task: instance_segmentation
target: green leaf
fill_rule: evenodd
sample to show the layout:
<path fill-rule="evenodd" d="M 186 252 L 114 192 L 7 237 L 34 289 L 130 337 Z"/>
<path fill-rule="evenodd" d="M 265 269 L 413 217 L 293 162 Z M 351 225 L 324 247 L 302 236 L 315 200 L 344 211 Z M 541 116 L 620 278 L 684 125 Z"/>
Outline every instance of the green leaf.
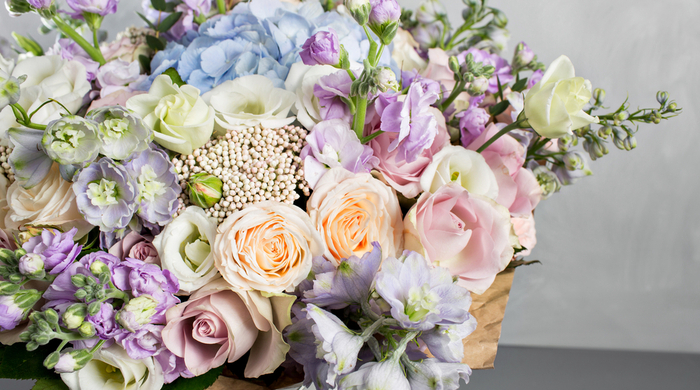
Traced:
<path fill-rule="evenodd" d="M 36 56 L 43 56 L 44 52 L 42 48 L 39 43 L 34 40 L 30 37 L 25 37 L 15 32 L 11 32 L 13 37 L 19 46 L 27 52 L 35 55 Z"/>
<path fill-rule="evenodd" d="M 182 2 L 173 1 L 171 2 L 166 3 L 165 12 L 166 12 L 170 13 L 175 11 L 175 8 Z"/>
<path fill-rule="evenodd" d="M 32 390 L 69 390 L 68 386 L 60 379 L 39 379 L 36 383 L 32 388 Z"/>
<path fill-rule="evenodd" d="M 522 92 L 526 87 L 527 86 L 528 78 L 523 78 L 514 83 L 511 89 L 514 91 L 518 92 Z"/>
<path fill-rule="evenodd" d="M 45 368 L 43 364 L 44 359 L 52 352 L 56 350 L 57 343 L 51 343 L 48 345 L 42 346 L 31 352 L 27 351 L 25 343 L 16 343 L 10 346 L 0 345 L 0 378 L 19 379 L 58 379 L 59 377 L 56 373 Z"/>
<path fill-rule="evenodd" d="M 138 12 L 136 12 L 139 17 L 146 22 L 149 27 L 154 30 L 156 30 L 156 26 L 148 19 L 142 14 Z"/>
<path fill-rule="evenodd" d="M 158 11 L 166 11 L 166 0 L 151 0 L 151 4 L 154 9 Z"/>
<path fill-rule="evenodd" d="M 151 61 L 149 57 L 145 55 L 141 54 L 138 58 L 140 64 L 142 69 L 146 74 L 150 74 L 150 63 Z"/>
<path fill-rule="evenodd" d="M 508 108 L 510 104 L 509 101 L 505 100 L 505 101 L 500 102 L 490 108 L 490 115 L 492 116 L 496 116 L 502 113 Z"/>
<path fill-rule="evenodd" d="M 182 12 L 177 12 L 169 15 L 158 25 L 157 30 L 158 31 L 163 33 L 168 31 L 180 18 L 182 14 Z"/>
<path fill-rule="evenodd" d="M 181 86 L 186 84 L 182 79 L 176 69 L 171 67 L 164 71 L 163 74 L 168 76 L 171 78 L 172 82 L 178 86 Z"/>
<path fill-rule="evenodd" d="M 146 35 L 146 41 L 149 47 L 152 49 L 157 51 L 164 50 L 166 45 L 164 41 L 160 38 L 158 38 L 152 35 Z"/>
<path fill-rule="evenodd" d="M 213 369 L 202 375 L 191 378 L 185 378 L 181 377 L 169 384 L 165 384 L 162 388 L 162 390 L 203 390 L 213 385 L 223 371 L 223 366 Z"/>

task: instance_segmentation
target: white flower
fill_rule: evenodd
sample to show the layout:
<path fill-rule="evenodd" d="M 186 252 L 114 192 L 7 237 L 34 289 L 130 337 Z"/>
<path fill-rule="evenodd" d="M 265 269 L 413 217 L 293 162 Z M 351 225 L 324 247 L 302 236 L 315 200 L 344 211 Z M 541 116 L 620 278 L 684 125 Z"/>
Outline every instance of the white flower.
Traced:
<path fill-rule="evenodd" d="M 181 214 L 177 217 L 153 240 L 153 244 L 158 252 L 163 269 L 167 269 L 180 281 L 180 293 L 188 295 L 197 290 L 218 276 L 218 272 L 214 262 L 214 256 L 211 250 L 216 235 L 217 223 L 216 218 L 207 217 L 202 209 L 196 206 L 190 206 Z"/>
<path fill-rule="evenodd" d="M 193 150 L 202 146 L 209 140 L 213 132 L 215 113 L 213 108 L 208 106 L 199 95 L 200 91 L 195 87 L 188 85 L 178 86 L 173 83 L 168 75 L 159 75 L 154 81 L 148 93 L 131 97 L 126 103 L 126 107 L 134 111 L 143 118 L 144 122 L 155 131 L 155 141 L 164 147 L 178 153 L 185 154 L 191 154 Z"/>
<path fill-rule="evenodd" d="M 427 68 L 428 64 L 418 53 L 416 50 L 420 46 L 409 32 L 400 28 L 399 29 L 393 41 L 394 45 L 394 48 L 392 52 L 392 57 L 397 64 L 398 64 L 402 71 L 411 71 L 415 69 L 419 72 L 423 72 Z"/>
<path fill-rule="evenodd" d="M 448 145 L 433 156 L 433 160 L 426 168 L 421 177 L 420 183 L 423 191 L 434 193 L 442 186 L 453 181 L 457 182 L 471 193 L 485 196 L 495 200 L 498 195 L 498 186 L 495 175 L 481 154 L 458 146 Z"/>
<path fill-rule="evenodd" d="M 86 93 L 91 90 L 91 85 L 87 78 L 85 66 L 76 61 L 66 61 L 57 56 L 41 56 L 28 58 L 18 63 L 12 72 L 13 77 L 27 76 L 26 80 L 21 85 L 21 94 L 18 104 L 29 113 L 35 110 L 42 104 L 52 97 L 63 105 L 74 114 L 83 104 L 83 99 Z M 61 114 L 67 114 L 63 108 L 57 103 L 50 103 L 41 108 L 32 118 L 33 123 L 46 124 L 61 117 Z M 13 127 L 19 127 L 11 107 L 5 107 L 0 113 L 0 139 L 7 139 L 7 129 Z"/>
<path fill-rule="evenodd" d="M 331 66 L 323 65 L 309 66 L 299 62 L 292 65 L 291 69 L 285 82 L 285 88 L 289 91 L 296 93 L 296 101 L 293 110 L 297 116 L 297 119 L 306 129 L 311 130 L 318 123 L 322 121 L 318 99 L 314 94 L 314 87 L 320 78 L 337 72 L 339 70 Z"/>
<path fill-rule="evenodd" d="M 292 92 L 279 88 L 275 88 L 273 82 L 265 76 L 257 75 L 250 75 L 227 81 L 201 96 L 205 101 L 217 111 L 216 124 L 225 130 L 239 130 L 260 125 L 264 128 L 280 128 L 293 122 L 295 118 L 289 116 L 289 112 L 296 100 L 296 95 Z"/>
<path fill-rule="evenodd" d="M 590 116 L 581 109 L 590 101 L 592 94 L 591 82 L 580 77 L 575 77 L 575 70 L 569 58 L 565 56 L 560 56 L 548 67 L 541 80 L 531 88 L 525 97 L 524 106 L 524 113 L 531 127 L 542 136 L 553 139 L 561 137 L 567 134 L 572 134 L 572 130 L 577 129 L 592 123 L 598 123 L 598 118 Z"/>
<path fill-rule="evenodd" d="M 115 344 L 108 348 L 99 350 L 94 354 L 94 358 L 83 368 L 74 372 L 61 374 L 61 378 L 70 390 L 118 389 L 123 390 L 160 390 L 164 383 L 164 376 L 161 366 L 151 357 L 139 360 L 131 359 L 123 348 Z"/>

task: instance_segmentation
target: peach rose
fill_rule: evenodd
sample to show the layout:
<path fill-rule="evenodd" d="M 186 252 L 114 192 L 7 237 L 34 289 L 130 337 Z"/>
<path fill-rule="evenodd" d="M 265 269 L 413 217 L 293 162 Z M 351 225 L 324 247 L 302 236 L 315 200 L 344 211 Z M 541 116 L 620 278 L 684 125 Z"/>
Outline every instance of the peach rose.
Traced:
<path fill-rule="evenodd" d="M 472 292 L 482 294 L 493 282 L 497 274 L 505 268 L 513 257 L 514 251 L 513 247 L 518 245 L 517 238 L 513 232 L 508 210 L 491 199 L 484 196 L 471 194 L 457 183 L 449 183 L 439 188 L 434 194 L 425 193 L 419 198 L 418 202 L 408 213 L 405 220 L 406 232 L 406 249 L 415 251 L 424 255 L 426 259 L 439 266 L 448 268 L 453 274 L 459 277 L 458 283 Z"/>
<path fill-rule="evenodd" d="M 307 204 L 307 210 L 313 223 L 321 234 L 326 244 L 325 257 L 338 265 L 342 259 L 355 255 L 359 257 L 373 249 L 372 243 L 376 240 L 381 245 L 383 258 L 400 255 L 403 248 L 402 233 L 403 229 L 402 214 L 395 191 L 368 173 L 355 174 L 342 168 L 333 168 L 321 177 Z"/>
<path fill-rule="evenodd" d="M 196 376 L 201 375 L 227 362 L 234 362 L 250 351 L 247 364 L 244 373 L 245 377 L 256 377 L 273 372 L 285 359 L 289 346 L 284 342 L 281 331 L 291 323 L 291 306 L 296 297 L 288 295 L 266 295 L 258 291 L 248 291 L 231 287 L 222 279 L 217 279 L 191 295 L 188 301 L 170 308 L 166 313 L 167 324 L 162 331 L 163 342 L 172 353 L 183 359 L 188 370 Z"/>
<path fill-rule="evenodd" d="M 250 206 L 229 216 L 217 229 L 217 233 L 212 250 L 216 267 L 227 282 L 233 286 L 244 289 L 252 289 L 269 292 L 293 291 L 296 286 L 307 277 L 311 269 L 313 257 L 322 255 L 324 251 L 323 241 L 307 214 L 295 206 L 273 201 L 265 201 Z"/>

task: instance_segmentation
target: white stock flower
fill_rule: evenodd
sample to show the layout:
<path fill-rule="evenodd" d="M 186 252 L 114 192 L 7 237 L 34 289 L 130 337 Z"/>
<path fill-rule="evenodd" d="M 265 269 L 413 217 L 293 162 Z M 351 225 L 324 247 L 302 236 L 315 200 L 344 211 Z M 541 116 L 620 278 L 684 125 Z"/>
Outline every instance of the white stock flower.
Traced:
<path fill-rule="evenodd" d="M 574 130 L 592 123 L 598 123 L 598 118 L 590 116 L 581 109 L 590 101 L 592 94 L 591 82 L 580 77 L 575 77 L 575 71 L 573 65 L 568 57 L 562 55 L 550 64 L 540 81 L 532 87 L 525 97 L 524 104 L 524 113 L 531 127 L 542 136 L 553 139 L 569 134 Z"/>
<path fill-rule="evenodd" d="M 240 130 L 260 125 L 264 128 L 280 128 L 293 122 L 295 118 L 288 113 L 296 100 L 295 93 L 279 88 L 275 88 L 274 83 L 265 76 L 257 75 L 249 75 L 226 81 L 202 96 L 205 101 L 216 110 L 216 124 L 225 130 Z"/>
<path fill-rule="evenodd" d="M 297 119 L 306 129 L 311 130 L 318 123 L 322 121 L 318 99 L 314 94 L 314 87 L 320 78 L 337 72 L 339 70 L 331 66 L 323 65 L 309 66 L 299 62 L 292 65 L 291 69 L 285 82 L 285 88 L 289 91 L 296 93 L 296 101 L 293 110 L 297 116 Z"/>
<path fill-rule="evenodd" d="M 498 195 L 498 186 L 495 175 L 481 154 L 458 146 L 448 145 L 433 156 L 433 160 L 426 168 L 421 177 L 420 183 L 423 191 L 434 193 L 442 186 L 451 182 L 457 182 L 471 193 L 485 196 L 495 200 Z"/>

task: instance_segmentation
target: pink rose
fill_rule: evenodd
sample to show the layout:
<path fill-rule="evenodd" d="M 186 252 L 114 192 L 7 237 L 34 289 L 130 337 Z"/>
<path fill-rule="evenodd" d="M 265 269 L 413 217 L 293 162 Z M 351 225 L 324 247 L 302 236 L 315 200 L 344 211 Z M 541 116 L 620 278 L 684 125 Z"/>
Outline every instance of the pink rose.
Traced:
<path fill-rule="evenodd" d="M 145 262 L 151 264 L 161 265 L 158 253 L 152 242 L 152 237 L 145 237 L 132 231 L 125 236 L 122 240 L 116 243 L 109 249 L 109 253 L 123 260 L 128 257 L 144 261 Z"/>
<path fill-rule="evenodd" d="M 124 107 L 126 106 L 126 101 L 130 98 L 134 96 L 139 95 L 146 93 L 145 91 L 138 91 L 118 90 L 118 91 L 111 93 L 100 99 L 94 100 L 89 107 L 88 111 L 98 108 L 107 106 L 118 105 Z"/>
<path fill-rule="evenodd" d="M 518 217 L 526 217 L 530 215 L 541 199 L 541 188 L 534 175 L 531 171 L 522 167 L 525 160 L 525 149 L 519 142 L 512 137 L 506 135 L 498 139 L 481 153 L 487 163 L 495 174 L 499 190 L 496 201 L 510 210 L 511 214 Z M 483 133 L 466 147 L 470 150 L 476 150 L 500 130 L 499 126 L 491 123 Z"/>
<path fill-rule="evenodd" d="M 456 84 L 454 77 L 454 73 L 449 67 L 449 56 L 444 50 L 437 48 L 432 48 L 428 50 L 428 66 L 421 74 L 422 76 L 433 80 L 441 84 L 443 92 L 447 92 L 447 96 L 455 88 Z M 470 97 L 465 91 L 459 95 L 455 101 L 455 106 L 465 109 L 469 106 Z"/>
<path fill-rule="evenodd" d="M 385 133 L 373 139 L 369 144 L 372 148 L 375 156 L 379 158 L 379 163 L 375 168 L 381 173 L 384 180 L 393 188 L 407 198 L 413 198 L 419 195 L 422 191 L 420 183 L 420 178 L 424 170 L 432 161 L 432 156 L 441 150 L 450 143 L 450 136 L 447 130 L 444 117 L 440 111 L 434 108 L 430 108 L 438 122 L 438 132 L 431 146 L 423 150 L 416 160 L 410 163 L 405 161 L 397 162 L 396 157 L 398 149 L 388 152 L 389 146 L 398 133 Z"/>
<path fill-rule="evenodd" d="M 511 222 L 513 223 L 514 231 L 518 238 L 520 245 L 526 249 L 518 253 L 519 256 L 526 256 L 530 254 L 532 249 L 534 248 L 537 242 L 536 235 L 534 215 L 531 214 L 526 217 L 515 217 L 511 218 Z"/>
<path fill-rule="evenodd" d="M 248 291 L 231 287 L 222 279 L 217 279 L 191 295 L 188 301 L 170 308 L 166 313 L 167 324 L 162 332 L 163 343 L 175 355 L 183 359 L 188 370 L 197 377 L 227 362 L 234 362 L 250 351 L 247 364 L 244 373 L 246 377 L 256 377 L 273 372 L 285 359 L 289 346 L 284 342 L 281 331 L 292 322 L 290 308 L 296 297 L 282 294 L 263 296 L 259 291 Z"/>
<path fill-rule="evenodd" d="M 460 285 L 477 294 L 482 294 L 493 282 L 497 274 L 506 268 L 514 253 L 513 245 L 517 245 L 517 237 L 513 234 L 508 210 L 487 197 L 471 194 L 457 183 L 449 183 L 439 188 L 434 194 L 424 193 L 405 217 L 405 239 L 406 249 L 419 252 L 436 265 L 448 268 L 452 274 L 458 276 Z"/>

